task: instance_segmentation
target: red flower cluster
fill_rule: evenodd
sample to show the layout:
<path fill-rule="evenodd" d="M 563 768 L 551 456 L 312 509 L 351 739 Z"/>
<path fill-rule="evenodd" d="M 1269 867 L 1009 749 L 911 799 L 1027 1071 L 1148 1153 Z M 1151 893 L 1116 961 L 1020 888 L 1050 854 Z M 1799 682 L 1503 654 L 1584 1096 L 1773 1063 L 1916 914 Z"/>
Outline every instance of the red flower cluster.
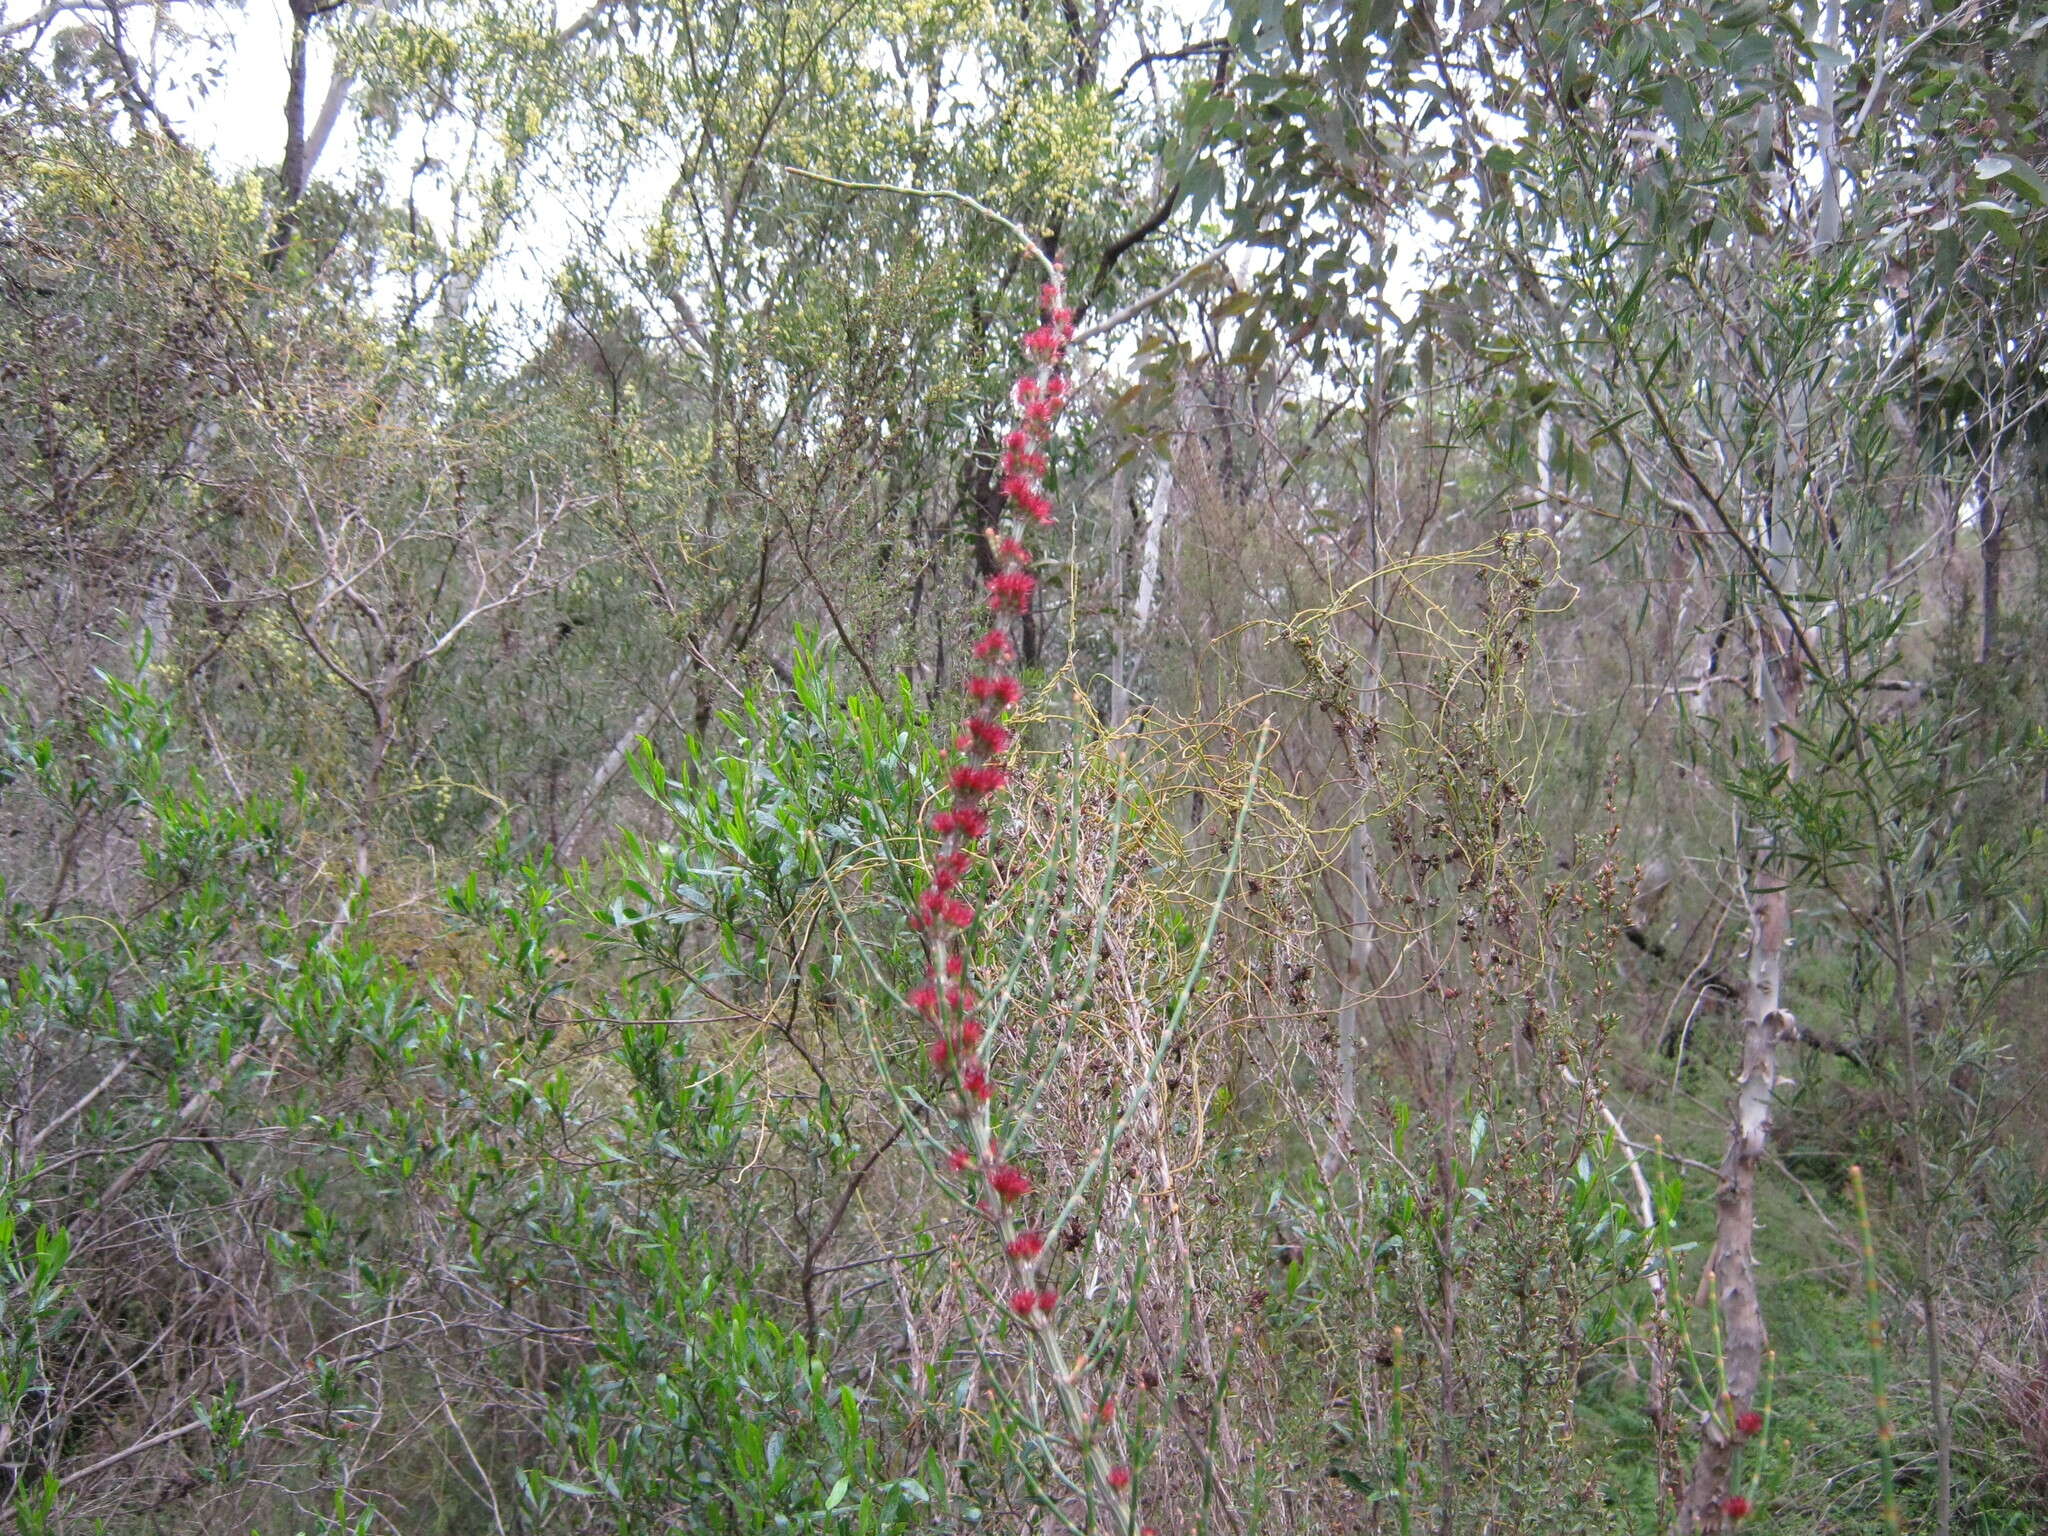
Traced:
<path fill-rule="evenodd" d="M 965 956 L 950 945 L 965 938 L 978 914 L 961 892 L 990 828 L 989 801 L 1010 783 L 1004 758 L 1015 738 L 1002 717 L 1022 701 L 1022 683 L 1008 668 L 1019 653 L 1008 626 L 1028 611 L 1036 585 L 1031 551 L 1010 531 L 991 529 L 986 534 L 995 569 L 985 584 L 994 624 L 973 646 L 973 655 L 986 669 L 965 679 L 969 712 L 950 742 L 956 760 L 948 775 L 951 802 L 930 820 L 941 846 L 909 922 L 925 936 L 931 974 L 910 996 L 911 1006 L 937 1033 L 928 1050 L 933 1064 L 959 1093 L 958 1114 L 967 1122 L 993 1095 L 985 1067 L 975 1052 L 984 1030 L 974 1013 L 978 1001 L 967 987 L 943 985 L 965 977 Z M 1032 366 L 1015 387 L 1021 423 L 1005 437 L 1000 481 L 1005 503 L 1017 516 L 1039 526 L 1052 522 L 1052 508 L 1043 486 L 1049 462 L 1042 446 L 1068 395 L 1062 369 L 1075 322 L 1058 280 L 1041 290 L 1041 321 L 1022 343 Z"/>
<path fill-rule="evenodd" d="M 1760 1433 L 1764 1426 L 1764 1419 L 1761 1413 L 1753 1409 L 1744 1411 L 1736 1417 L 1736 1428 L 1743 1437 L 1750 1438 Z"/>
<path fill-rule="evenodd" d="M 1037 585 L 1033 555 L 1018 534 L 1054 522 L 1054 509 L 1044 481 L 1050 467 L 1045 445 L 1070 396 L 1064 368 L 1076 326 L 1059 276 L 1041 289 L 1039 324 L 1021 339 L 1028 366 L 1013 390 L 1017 422 L 1004 438 L 997 485 L 1013 527 L 984 530 L 992 568 L 985 584 L 990 625 L 971 649 L 981 669 L 963 681 L 968 711 L 950 740 L 949 801 L 929 821 L 939 846 L 909 921 L 924 941 L 927 975 L 909 997 L 910 1007 L 931 1033 L 928 1051 L 962 1143 L 946 1158 L 951 1171 L 984 1192 L 974 1203 L 1001 1240 L 1009 1272 L 1004 1304 L 1015 1317 L 1026 1322 L 1062 1371 L 1069 1369 L 1054 1321 L 1059 1291 L 1043 1279 L 1047 1238 L 1013 1209 L 1035 1192 L 1031 1177 L 1005 1159 L 991 1128 L 994 1085 L 978 1049 L 985 1033 L 966 952 L 977 913 L 963 894 L 991 831 L 990 803 L 1011 782 L 1007 756 L 1016 738 L 1004 717 L 1022 701 L 1022 683 L 1012 670 L 1020 651 L 1016 631 L 1030 611 Z M 1094 1425 L 1072 1426 L 1079 1437 L 1113 1431 L 1115 1405 L 1105 1401 Z M 1126 1503 L 1132 1473 L 1120 1464 L 1105 1474 L 1116 1502 Z"/>
<path fill-rule="evenodd" d="M 1738 1521 L 1747 1517 L 1751 1511 L 1751 1502 L 1743 1495 L 1730 1495 L 1723 1502 L 1723 1513 L 1729 1521 Z"/>

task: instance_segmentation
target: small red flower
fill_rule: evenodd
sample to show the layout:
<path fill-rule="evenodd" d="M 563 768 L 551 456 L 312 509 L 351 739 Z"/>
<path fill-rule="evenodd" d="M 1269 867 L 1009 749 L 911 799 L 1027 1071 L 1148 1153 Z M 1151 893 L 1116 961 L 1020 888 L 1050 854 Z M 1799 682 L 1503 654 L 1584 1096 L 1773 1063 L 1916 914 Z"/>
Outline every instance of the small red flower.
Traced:
<path fill-rule="evenodd" d="M 1738 1415 L 1736 1422 L 1737 1431 L 1744 1437 L 1753 1437 L 1762 1431 L 1764 1424 L 1763 1414 L 1755 1410 L 1747 1410 Z"/>
<path fill-rule="evenodd" d="M 1029 1289 L 1021 1289 L 1014 1292 L 1009 1299 L 1011 1308 L 1020 1318 L 1029 1318 L 1037 1305 L 1038 1299 L 1037 1294 Z"/>
<path fill-rule="evenodd" d="M 1044 1241 L 1042 1234 L 1035 1230 L 1025 1230 L 1008 1243 L 1007 1251 L 1012 1258 L 1028 1263 L 1036 1259 L 1043 1251 Z"/>
<path fill-rule="evenodd" d="M 983 1033 L 982 1027 L 978 1021 L 972 1018 L 962 1020 L 960 1027 L 960 1038 L 962 1046 L 967 1049 L 971 1049 L 980 1043 Z"/>
<path fill-rule="evenodd" d="M 1751 1511 L 1750 1501 L 1742 1495 L 1730 1495 L 1723 1502 L 1723 1513 L 1730 1521 L 1738 1521 L 1746 1517 Z"/>
<path fill-rule="evenodd" d="M 995 765 L 962 765 L 954 768 L 950 776 L 951 787 L 958 793 L 965 795 L 984 796 L 1000 791 L 1008 782 L 1007 770 Z M 962 820 L 966 812 L 956 807 L 956 826 L 964 836 L 972 837 L 980 835 L 967 830 L 969 823 Z M 979 825 L 985 830 L 986 822 L 982 821 Z"/>
<path fill-rule="evenodd" d="M 999 630 L 990 630 L 977 641 L 973 649 L 974 656 L 981 660 L 1009 661 L 1014 653 L 1007 635 Z"/>
<path fill-rule="evenodd" d="M 966 692 L 978 702 L 994 702 L 1004 707 L 1015 705 L 1021 699 L 1021 686 L 1016 678 L 1005 674 L 971 676 L 966 683 Z M 972 737 L 963 737 L 958 743 L 963 749 L 970 744 Z M 969 721 L 970 732 L 977 725 L 987 722 Z"/>
<path fill-rule="evenodd" d="M 948 956 L 946 964 L 946 974 L 952 978 L 958 978 L 963 974 L 965 967 L 965 957 L 958 953 L 953 953 Z"/>
<path fill-rule="evenodd" d="M 970 1058 L 961 1065 L 960 1075 L 962 1088 L 970 1095 L 984 1104 L 992 1098 L 992 1088 L 984 1066 L 977 1060 Z"/>
<path fill-rule="evenodd" d="M 1099 1423 L 1106 1425 L 1113 1423 L 1116 1415 L 1116 1404 L 1114 1398 L 1106 1398 L 1097 1406 L 1096 1417 Z"/>
<path fill-rule="evenodd" d="M 1012 1166 L 1005 1165 L 997 1169 L 990 1177 L 991 1186 L 1005 1203 L 1011 1203 L 1031 1193 L 1033 1187 L 1029 1178 L 1021 1171 Z"/>
<path fill-rule="evenodd" d="M 935 1069 L 943 1069 L 950 1058 L 950 1048 L 946 1039 L 933 1040 L 928 1048 L 928 1054 Z"/>
<path fill-rule="evenodd" d="M 1120 1492 L 1128 1488 L 1131 1482 L 1131 1473 L 1127 1467 L 1119 1465 L 1112 1468 L 1108 1475 L 1108 1480 L 1111 1487 Z"/>
<path fill-rule="evenodd" d="M 988 579 L 987 587 L 990 594 L 989 605 L 992 611 L 1001 612 L 1007 607 L 1020 613 L 1024 611 L 1036 583 L 1035 578 L 1023 571 L 1004 571 Z"/>
<path fill-rule="evenodd" d="M 1005 537 L 1001 542 L 998 549 L 998 557 L 1021 566 L 1028 566 L 1033 563 L 1033 557 L 1030 551 L 1017 540 Z"/>
<path fill-rule="evenodd" d="M 973 1161 L 972 1154 L 964 1148 L 956 1148 L 949 1153 L 948 1160 L 951 1170 L 957 1173 L 965 1170 Z"/>
<path fill-rule="evenodd" d="M 976 750 L 984 756 L 995 756 L 1007 749 L 1013 737 L 1007 728 L 977 716 L 970 721 L 970 730 L 975 738 Z"/>
<path fill-rule="evenodd" d="M 942 836 L 951 834 L 956 830 L 957 820 L 954 812 L 942 811 L 933 816 L 930 823 L 933 830 Z"/>
<path fill-rule="evenodd" d="M 1050 1315 L 1058 1304 L 1059 1294 L 1056 1288 L 1047 1286 L 1040 1289 L 1037 1296 L 1039 1310 L 1046 1315 Z"/>
<path fill-rule="evenodd" d="M 969 806 L 957 809 L 954 813 L 956 830 L 961 838 L 968 841 L 977 840 L 986 835 L 989 825 L 986 814 L 976 807 Z"/>
<path fill-rule="evenodd" d="M 917 1012 L 928 1016 L 936 1012 L 938 1003 L 938 995 L 936 989 L 928 984 L 914 990 L 910 995 L 909 1000 L 912 1007 Z"/>
<path fill-rule="evenodd" d="M 970 904 L 958 898 L 953 898 L 946 901 L 939 913 L 942 920 L 951 927 L 963 929 L 971 925 L 975 916 L 975 910 Z"/>

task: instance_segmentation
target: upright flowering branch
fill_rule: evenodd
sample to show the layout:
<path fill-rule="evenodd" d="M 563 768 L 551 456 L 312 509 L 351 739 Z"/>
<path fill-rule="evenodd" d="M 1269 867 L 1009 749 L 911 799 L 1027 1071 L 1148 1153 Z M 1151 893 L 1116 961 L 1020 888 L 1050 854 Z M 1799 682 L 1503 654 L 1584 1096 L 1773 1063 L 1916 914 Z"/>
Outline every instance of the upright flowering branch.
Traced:
<path fill-rule="evenodd" d="M 1055 522 L 1045 483 L 1048 442 L 1068 399 L 1066 360 L 1075 325 L 1057 263 L 1040 292 L 1040 324 L 1021 339 L 1027 363 L 1013 390 L 1014 425 L 1005 438 L 999 473 L 1006 526 L 983 530 L 994 569 L 986 581 L 989 626 L 972 648 L 978 668 L 965 682 L 966 713 L 950 744 L 949 801 L 930 820 L 937 841 L 909 922 L 922 940 L 927 973 L 908 999 L 929 1037 L 928 1055 L 957 1140 L 948 1161 L 1000 1251 L 1002 1305 L 1030 1337 L 1061 1406 L 1068 1450 L 1077 1458 L 1094 1506 L 1119 1534 L 1133 1531 L 1132 1474 L 1118 1454 L 1114 1400 L 1090 1403 L 1082 1390 L 1087 1361 L 1073 1355 L 1066 1343 L 1045 1235 L 1031 1220 L 1034 1189 L 1031 1178 L 1011 1161 L 995 1130 L 996 1087 L 986 1063 L 987 1031 L 969 952 L 977 911 L 965 895 L 966 883 L 992 836 L 991 810 L 1011 778 L 1006 755 L 1014 739 L 1006 718 L 1020 701 L 1023 687 L 1014 670 L 1023 621 L 1037 583 L 1024 537 Z"/>

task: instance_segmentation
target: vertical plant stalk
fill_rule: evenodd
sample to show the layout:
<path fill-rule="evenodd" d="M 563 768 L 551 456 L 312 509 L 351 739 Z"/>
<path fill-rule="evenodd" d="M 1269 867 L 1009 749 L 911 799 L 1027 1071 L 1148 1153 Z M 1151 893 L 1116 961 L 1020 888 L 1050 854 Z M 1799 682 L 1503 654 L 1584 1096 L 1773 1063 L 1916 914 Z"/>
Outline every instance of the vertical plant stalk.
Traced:
<path fill-rule="evenodd" d="M 1412 1520 L 1409 1487 L 1409 1460 L 1406 1436 L 1403 1376 L 1406 1330 L 1396 1325 L 1391 1331 L 1391 1377 L 1388 1416 L 1388 1433 L 1398 1536 L 1412 1536 Z"/>
<path fill-rule="evenodd" d="M 1021 700 L 1022 685 L 1014 670 L 1036 582 L 1022 532 L 1054 523 L 1053 507 L 1045 490 L 1046 446 L 1067 399 L 1066 359 L 1075 326 L 1058 265 L 1040 292 L 1040 324 L 1021 339 L 1029 365 L 1014 387 L 1015 424 L 1004 440 L 999 484 L 1009 526 L 984 530 L 993 574 L 986 579 L 991 625 L 971 649 L 983 669 L 966 679 L 969 710 L 949 744 L 949 803 L 930 819 L 938 843 L 908 922 L 923 943 L 926 974 L 908 1001 L 930 1034 L 929 1057 L 941 1087 L 940 1100 L 959 1138 L 948 1163 L 968 1183 L 963 1198 L 983 1214 L 1004 1255 L 1008 1309 L 1031 1342 L 1060 1407 L 1068 1447 L 1081 1461 L 1090 1515 L 1101 1511 L 1119 1536 L 1134 1530 L 1133 1475 L 1119 1455 L 1114 1400 L 1090 1405 L 1081 1394 L 1086 1361 L 1071 1354 L 1060 1320 L 1058 1290 L 1048 1282 L 1046 1234 L 1026 1219 L 1033 1181 L 1008 1160 L 993 1127 L 996 1090 L 981 1052 L 986 1032 L 968 953 L 977 912 L 961 893 L 991 834 L 990 809 L 1011 778 L 1005 756 L 1014 739 L 1003 719 Z"/>
<path fill-rule="evenodd" d="M 1915 1286 L 1922 1309 L 1929 1406 L 1937 1453 L 1935 1536 L 1950 1536 L 1953 1522 L 1953 1429 L 1944 1384 L 1944 1347 L 1939 1310 L 1938 1262 L 1935 1247 L 1936 1198 L 1931 1185 L 1924 1137 L 1925 1099 L 1909 967 L 1910 937 L 1906 913 L 1906 898 L 1893 867 L 1891 846 L 1868 760 L 1868 745 L 1859 715 L 1857 754 L 1873 832 L 1873 846 L 1889 930 L 1884 948 L 1889 952 L 1906 1103 L 1906 1150 L 1910 1162 L 1916 1210 L 1914 1225 Z"/>
<path fill-rule="evenodd" d="M 1887 1531 L 1898 1533 L 1901 1529 L 1901 1519 L 1896 1497 L 1892 1429 L 1888 1397 L 1882 1310 L 1875 1250 L 1861 1165 L 1851 1165 L 1849 1176 L 1857 1214 L 1863 1274 L 1863 1295 L 1865 1315 L 1865 1338 L 1872 1386 L 1880 1470 L 1883 1517 Z"/>
<path fill-rule="evenodd" d="M 1716 1236 L 1704 1278 L 1713 1291 L 1721 1340 L 1723 1392 L 1703 1414 L 1699 1447 L 1679 1506 L 1679 1532 L 1726 1530 L 1749 1513 L 1748 1501 L 1732 1491 L 1732 1473 L 1762 1379 L 1769 1338 L 1758 1295 L 1755 1249 L 1755 1180 L 1769 1144 L 1779 1045 L 1796 1035 L 1796 1022 L 1782 1007 L 1783 959 L 1790 928 L 1789 889 L 1771 867 L 1775 841 L 1767 837 L 1743 879 L 1750 934 L 1741 1059 L 1731 1127 L 1716 1196 Z M 1787 776 L 1794 770 L 1796 744 L 1789 725 L 1805 680 L 1799 641 L 1789 624 L 1773 618 L 1758 624 L 1762 644 L 1756 667 L 1764 746 L 1773 763 Z"/>

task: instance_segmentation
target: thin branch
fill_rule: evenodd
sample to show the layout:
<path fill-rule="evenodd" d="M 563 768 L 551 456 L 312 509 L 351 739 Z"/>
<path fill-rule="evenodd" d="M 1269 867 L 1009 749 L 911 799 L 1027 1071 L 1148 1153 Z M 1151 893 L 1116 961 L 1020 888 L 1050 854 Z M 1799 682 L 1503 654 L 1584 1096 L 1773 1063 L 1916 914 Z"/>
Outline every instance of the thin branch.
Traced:
<path fill-rule="evenodd" d="M 1057 270 L 1042 241 L 1030 233 L 1023 225 L 967 194 L 951 188 L 923 188 L 910 185 L 849 180 L 777 162 L 767 161 L 772 168 L 792 176 L 846 190 L 882 193 L 915 198 L 955 202 L 999 224 L 1015 236 L 1041 266 L 1049 279 L 1057 279 Z"/>

